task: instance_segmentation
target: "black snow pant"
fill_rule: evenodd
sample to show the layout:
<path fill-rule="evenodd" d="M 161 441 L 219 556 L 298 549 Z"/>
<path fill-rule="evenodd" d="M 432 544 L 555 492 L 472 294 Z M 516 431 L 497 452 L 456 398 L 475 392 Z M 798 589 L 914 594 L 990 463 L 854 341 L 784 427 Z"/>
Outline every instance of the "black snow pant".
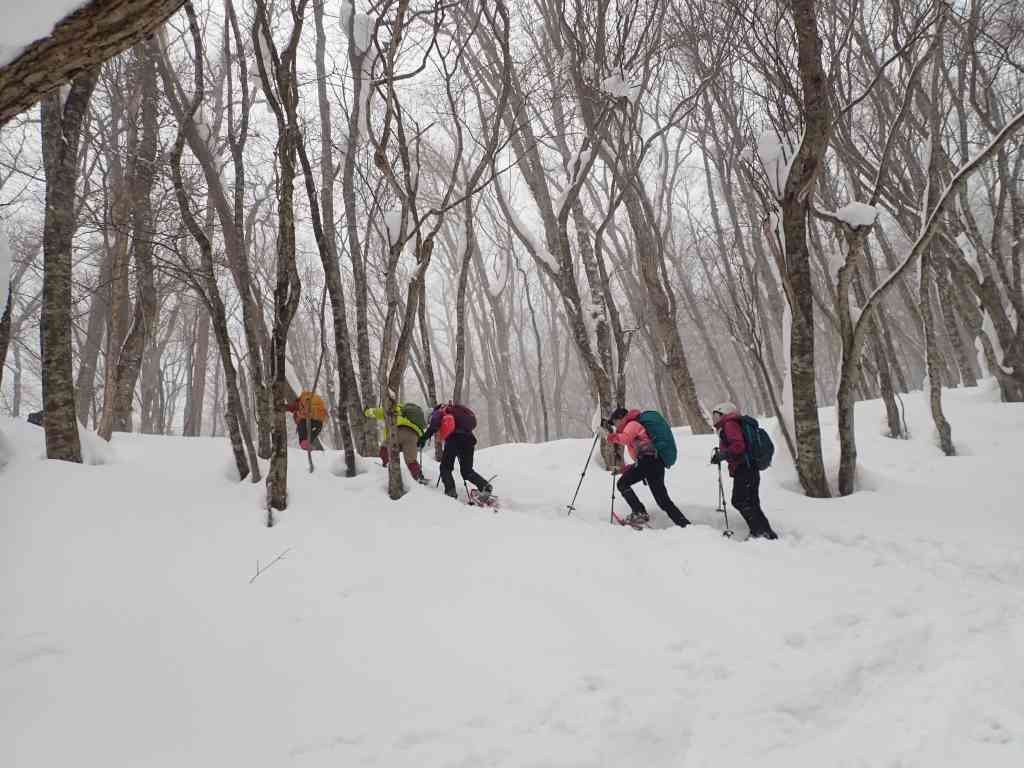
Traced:
<path fill-rule="evenodd" d="M 445 442 L 440 467 L 440 477 L 445 489 L 445 494 L 451 497 L 457 496 L 453 472 L 455 462 L 458 458 L 460 473 L 464 480 L 473 483 L 478 489 L 483 490 L 490 488 L 487 480 L 473 470 L 473 460 L 476 442 L 475 436 L 470 433 L 461 433 L 457 432 L 449 436 Z"/>
<path fill-rule="evenodd" d="M 683 527 L 690 523 L 669 497 L 664 481 L 666 467 L 658 456 L 643 456 L 619 478 L 617 488 L 633 512 L 647 512 L 631 486 L 641 481 L 645 481 L 658 505 L 676 525 Z"/>
<path fill-rule="evenodd" d="M 309 429 L 309 438 L 313 446 L 313 449 L 322 451 L 323 449 L 318 440 L 318 437 L 324 424 L 320 421 L 311 419 L 308 421 Z M 307 439 L 307 419 L 301 419 L 296 424 L 297 433 L 300 443 Z"/>
<path fill-rule="evenodd" d="M 744 461 L 736 466 L 733 478 L 733 485 L 731 499 L 732 506 L 741 514 L 748 526 L 751 537 L 761 537 L 771 539 L 777 538 L 761 507 L 759 497 L 760 473 L 756 468 L 748 466 Z"/>

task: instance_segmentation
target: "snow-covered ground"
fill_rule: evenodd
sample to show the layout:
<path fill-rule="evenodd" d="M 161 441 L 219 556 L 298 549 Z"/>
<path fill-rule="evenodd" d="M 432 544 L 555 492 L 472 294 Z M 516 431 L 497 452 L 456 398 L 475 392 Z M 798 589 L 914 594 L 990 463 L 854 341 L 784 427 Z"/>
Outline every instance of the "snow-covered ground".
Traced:
<path fill-rule="evenodd" d="M 745 527 L 734 513 L 735 540 L 721 537 L 710 438 L 679 434 L 680 462 L 668 475 L 672 496 L 699 526 L 638 531 L 607 525 L 611 478 L 592 467 L 572 518 L 564 514 L 590 444 L 579 439 L 479 451 L 478 468 L 496 479 L 505 507 L 497 514 L 444 500 L 434 488 L 416 487 L 397 504 L 385 499 L 385 472 L 368 459 L 363 475 L 349 481 L 330 473 L 330 456 L 309 476 L 301 452 L 293 453 L 291 507 L 272 530 L 262 526 L 262 487 L 232 482 L 225 441 L 118 435 L 96 467 L 41 461 L 42 431 L 0 418 L 12 455 L 0 474 L 0 708 L 0 765 L 21 768 L 60 766 L 510 766 L 785 766 L 1024 766 L 1024 506 L 1021 502 L 1024 406 L 999 404 L 989 388 L 948 392 L 945 403 L 962 456 L 945 459 L 935 447 L 921 395 L 906 397 L 911 441 L 882 439 L 879 403 L 857 405 L 864 490 L 847 500 L 814 501 L 793 492 L 783 469 L 768 471 L 762 488 L 766 511 L 782 540 L 744 542 Z M 832 411 L 824 411 L 826 436 L 835 432 Z"/>
<path fill-rule="evenodd" d="M 15 0 L 4 0 L 2 4 L 5 12 L 3 22 L 0 26 L 0 66 L 6 65 L 20 54 L 23 49 L 38 39 L 49 36 L 55 25 L 78 8 L 85 4 L 86 0 L 33 0 L 29 2 L 19 2 Z"/>

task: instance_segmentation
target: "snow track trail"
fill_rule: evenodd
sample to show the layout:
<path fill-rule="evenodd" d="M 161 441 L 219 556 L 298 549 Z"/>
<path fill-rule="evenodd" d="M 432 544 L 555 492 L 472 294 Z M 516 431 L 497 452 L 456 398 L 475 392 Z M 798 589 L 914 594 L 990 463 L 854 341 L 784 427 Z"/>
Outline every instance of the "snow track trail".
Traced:
<path fill-rule="evenodd" d="M 784 465 L 766 472 L 761 497 L 780 541 L 748 541 L 741 517 L 729 510 L 736 541 L 722 538 L 715 469 L 706 463 L 715 439 L 677 432 L 680 455 L 666 482 L 681 511 L 700 525 L 677 530 L 638 486 L 655 528 L 639 532 L 608 523 L 609 475 L 591 466 L 571 517 L 566 512 L 590 439 L 480 449 L 476 463 L 485 475 L 499 472 L 500 514 L 447 500 L 433 487 L 414 485 L 398 503 L 386 500 L 386 473 L 369 458 L 353 480 L 336 476 L 333 455 L 315 456 L 317 472 L 309 476 L 297 448 L 290 478 L 290 506 L 273 529 L 262 527 L 264 486 L 230 480 L 230 455 L 224 440 L 118 435 L 93 467 L 41 461 L 42 432 L 0 417 L 11 458 L 0 471 L 0 610 L 5 618 L 0 633 L 0 765 L 28 768 L 70 764 L 120 766 L 263 766 L 498 767 L 641 766 L 645 768 L 1014 766 L 1024 764 L 1024 486 L 1016 450 L 1024 434 L 1024 406 L 996 404 L 988 387 L 945 394 L 959 456 L 947 459 L 932 445 L 926 407 L 918 392 L 906 398 L 913 440 L 895 442 L 879 436 L 880 404 L 857 404 L 861 491 L 846 499 L 812 500 L 795 493 Z M 834 442 L 834 415 L 823 410 L 823 433 Z"/>

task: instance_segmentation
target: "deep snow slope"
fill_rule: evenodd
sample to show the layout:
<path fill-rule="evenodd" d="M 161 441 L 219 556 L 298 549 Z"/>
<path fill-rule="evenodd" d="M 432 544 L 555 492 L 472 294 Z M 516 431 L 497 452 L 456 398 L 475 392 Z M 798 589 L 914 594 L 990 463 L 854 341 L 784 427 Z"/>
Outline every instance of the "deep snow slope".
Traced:
<path fill-rule="evenodd" d="M 1024 406 L 997 404 L 989 387 L 947 393 L 946 405 L 961 456 L 945 459 L 935 447 L 920 394 L 906 397 L 911 441 L 882 439 L 879 403 L 857 405 L 863 490 L 847 500 L 808 500 L 797 494 L 783 461 L 765 475 L 762 498 L 780 542 L 749 541 L 739 515 L 729 514 L 737 538 L 721 537 L 714 469 L 706 464 L 714 439 L 678 433 L 681 460 L 669 474 L 672 496 L 698 526 L 679 531 L 658 513 L 655 530 L 636 532 L 607 524 L 611 477 L 591 466 L 572 517 L 564 514 L 591 441 L 502 446 L 478 452 L 478 468 L 495 479 L 505 507 L 497 514 L 445 500 L 434 488 L 416 487 L 398 503 L 385 499 L 385 472 L 369 459 L 354 480 L 332 475 L 333 457 L 321 456 L 312 476 L 300 451 L 293 452 L 291 506 L 272 530 L 262 526 L 262 486 L 232 482 L 226 441 L 118 435 L 109 449 L 89 441 L 94 467 L 42 461 L 42 431 L 0 418 L 10 459 L 0 473 L 0 765 L 22 768 L 50 766 L 503 766 L 708 766 L 1021 766 L 1024 762 L 1024 476 L 1020 469 Z M 825 410 L 823 433 L 834 440 L 834 416 Z"/>

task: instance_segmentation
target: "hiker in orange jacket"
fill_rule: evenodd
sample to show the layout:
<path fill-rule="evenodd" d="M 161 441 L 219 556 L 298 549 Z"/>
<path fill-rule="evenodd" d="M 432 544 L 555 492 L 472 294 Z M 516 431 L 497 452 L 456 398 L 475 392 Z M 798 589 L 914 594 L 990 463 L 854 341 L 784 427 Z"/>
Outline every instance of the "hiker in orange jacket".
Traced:
<path fill-rule="evenodd" d="M 323 400 L 319 395 L 309 391 L 303 391 L 293 402 L 286 406 L 287 410 L 292 413 L 296 424 L 300 445 L 303 450 L 310 450 L 311 446 L 318 450 L 322 450 L 316 443 L 319 434 L 327 418 L 327 410 Z"/>

